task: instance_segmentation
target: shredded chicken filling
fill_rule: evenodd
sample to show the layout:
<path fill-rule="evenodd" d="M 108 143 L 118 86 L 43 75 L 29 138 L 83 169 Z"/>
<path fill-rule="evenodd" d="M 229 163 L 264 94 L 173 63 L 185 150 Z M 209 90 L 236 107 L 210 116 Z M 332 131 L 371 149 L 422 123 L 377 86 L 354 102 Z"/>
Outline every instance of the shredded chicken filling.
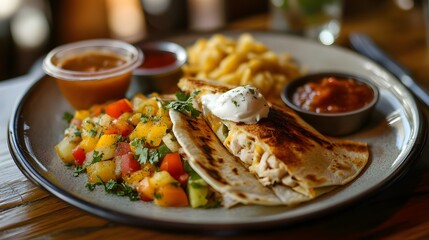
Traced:
<path fill-rule="evenodd" d="M 262 147 L 255 143 L 255 140 L 243 132 L 230 129 L 228 136 L 225 140 L 224 145 L 249 168 L 250 172 L 251 172 L 258 176 L 261 183 L 266 186 L 280 183 L 292 187 L 296 187 L 298 184 L 288 173 L 286 166 L 273 155 L 267 151 L 264 151 Z"/>

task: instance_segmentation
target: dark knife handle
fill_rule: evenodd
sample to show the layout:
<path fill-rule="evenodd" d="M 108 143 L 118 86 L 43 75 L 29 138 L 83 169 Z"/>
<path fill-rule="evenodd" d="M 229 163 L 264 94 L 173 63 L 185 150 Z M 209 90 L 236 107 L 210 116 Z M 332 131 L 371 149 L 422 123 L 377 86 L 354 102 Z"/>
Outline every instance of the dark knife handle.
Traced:
<path fill-rule="evenodd" d="M 358 52 L 364 55 L 378 63 L 383 66 L 399 79 L 405 86 L 411 90 L 411 92 L 429 107 L 429 93 L 423 88 L 417 84 L 409 72 L 402 66 L 385 53 L 367 36 L 363 34 L 357 33 L 351 33 L 350 36 L 350 42 L 353 48 Z"/>

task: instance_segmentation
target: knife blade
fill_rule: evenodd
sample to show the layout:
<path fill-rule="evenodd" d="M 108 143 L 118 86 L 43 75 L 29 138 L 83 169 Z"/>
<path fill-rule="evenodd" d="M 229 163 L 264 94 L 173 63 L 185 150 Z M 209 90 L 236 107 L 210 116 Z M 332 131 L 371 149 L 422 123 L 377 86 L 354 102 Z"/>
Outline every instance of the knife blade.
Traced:
<path fill-rule="evenodd" d="M 429 108 L 429 95 L 428 91 L 419 85 L 414 79 L 408 70 L 394 60 L 376 45 L 372 39 L 368 36 L 362 33 L 351 33 L 349 37 L 350 43 L 351 45 L 356 51 L 378 63 L 384 67 L 394 75 L 419 99 Z"/>

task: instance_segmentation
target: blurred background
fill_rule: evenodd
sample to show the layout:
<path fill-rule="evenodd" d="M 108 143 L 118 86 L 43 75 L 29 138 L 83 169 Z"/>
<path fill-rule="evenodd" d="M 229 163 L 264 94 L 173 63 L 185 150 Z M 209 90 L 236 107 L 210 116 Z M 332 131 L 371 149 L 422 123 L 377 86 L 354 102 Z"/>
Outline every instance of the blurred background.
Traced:
<path fill-rule="evenodd" d="M 161 36 L 167 34 L 175 34 L 186 31 L 213 31 L 221 29 L 227 24 L 245 18 L 269 13 L 273 2 L 277 3 L 284 0 L 88 0 L 0 0 L 0 81 L 26 74 L 34 63 L 54 47 L 65 43 L 94 38 L 113 38 L 135 43 L 149 38 Z M 343 15 L 347 17 L 359 16 L 372 9 L 377 10 L 377 5 L 386 1 L 390 1 L 403 11 L 409 11 L 421 4 L 420 0 L 343 0 Z M 261 26 L 268 29 L 270 26 Z"/>

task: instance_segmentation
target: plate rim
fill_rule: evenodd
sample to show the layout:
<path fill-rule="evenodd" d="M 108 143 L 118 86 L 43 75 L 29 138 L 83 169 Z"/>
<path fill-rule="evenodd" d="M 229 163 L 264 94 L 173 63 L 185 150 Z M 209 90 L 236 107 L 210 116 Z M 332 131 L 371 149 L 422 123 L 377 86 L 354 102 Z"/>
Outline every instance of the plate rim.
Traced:
<path fill-rule="evenodd" d="M 419 124 L 415 144 L 404 158 L 403 162 L 386 178 L 365 191 L 351 197 L 339 204 L 291 218 L 270 220 L 257 222 L 217 224 L 207 223 L 193 223 L 161 220 L 140 216 L 131 215 L 94 204 L 71 194 L 52 183 L 34 168 L 27 158 L 33 158 L 30 153 L 20 149 L 20 143 L 18 137 L 18 124 L 20 120 L 20 116 L 27 99 L 42 81 L 46 81 L 47 77 L 43 76 L 34 82 L 17 101 L 13 109 L 8 126 L 8 139 L 7 143 L 12 157 L 15 163 L 23 174 L 34 183 L 65 202 L 94 215 L 116 222 L 133 226 L 142 227 L 159 230 L 179 231 L 203 233 L 228 234 L 234 234 L 244 232 L 272 229 L 300 224 L 306 220 L 315 219 L 325 215 L 330 212 L 338 211 L 360 200 L 375 194 L 379 190 L 388 188 L 407 173 L 411 165 L 417 160 L 425 145 L 428 131 L 424 115 L 414 96 L 410 94 L 413 98 L 416 108 L 416 112 Z M 390 74 L 390 72 L 373 61 L 344 47 L 338 46 L 332 46 L 335 48 L 360 57 L 374 64 Z M 253 31 L 249 33 L 253 33 L 271 35 L 280 35 L 279 33 L 271 32 L 259 32 Z M 306 41 L 310 40 L 299 37 L 282 34 L 286 38 L 290 37 Z M 395 77 L 392 78 L 400 84 L 399 80 Z M 177 37 L 186 37 L 186 33 Z M 232 33 L 231 32 L 222 32 L 222 34 Z"/>

